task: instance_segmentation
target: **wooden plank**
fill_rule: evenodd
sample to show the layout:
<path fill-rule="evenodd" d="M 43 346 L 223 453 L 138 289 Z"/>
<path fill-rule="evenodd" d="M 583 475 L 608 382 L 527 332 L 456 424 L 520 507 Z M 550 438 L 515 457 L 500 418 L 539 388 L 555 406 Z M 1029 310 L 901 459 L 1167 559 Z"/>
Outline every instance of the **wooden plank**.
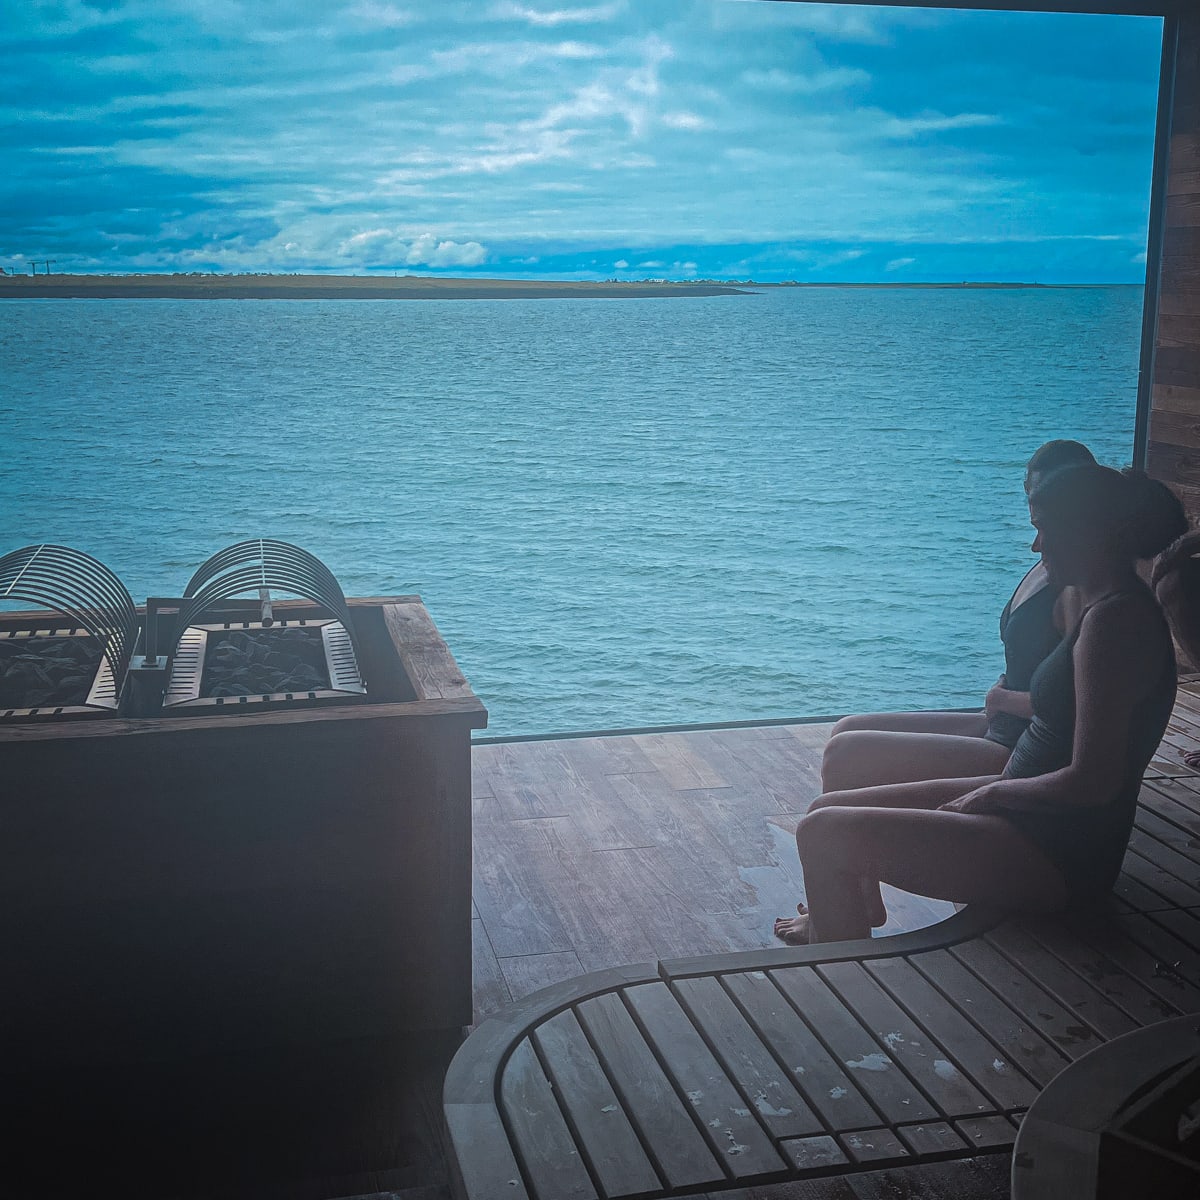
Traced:
<path fill-rule="evenodd" d="M 1160 1014 L 1165 1016 L 1194 1010 L 1200 1000 L 1200 991 L 1172 974 L 1163 973 L 1163 965 L 1192 958 L 1185 948 L 1146 916 L 1132 915 L 1119 917 L 1102 924 L 1083 917 L 1067 922 L 1068 928 L 1094 948 L 1103 950 L 1104 954 L 1137 979 L 1145 989 L 1157 995 L 1172 1011 Z"/>
<path fill-rule="evenodd" d="M 1166 385 L 1155 385 L 1152 391 L 1152 400 L 1153 412 L 1159 412 L 1189 415 L 1200 415 L 1200 387 L 1185 387 Z M 1187 314 L 1167 314 L 1173 319 L 1182 319 L 1193 320 L 1200 312 L 1200 293 L 1196 293 L 1196 312 Z"/>
<path fill-rule="evenodd" d="M 999 1116 L 968 1118 L 956 1122 L 956 1127 L 967 1142 L 977 1151 L 984 1152 L 1004 1149 L 1012 1145 L 1016 1137 L 1016 1129 L 1005 1117 Z"/>
<path fill-rule="evenodd" d="M 950 948 L 948 953 L 996 993 L 1006 1006 L 1019 1013 L 1026 1023 L 1068 1059 L 1076 1059 L 1098 1046 L 1102 1040 L 1080 1014 L 1065 1007 L 1027 973 L 1013 964 L 983 939 L 973 939 Z M 972 1008 L 972 1014 L 989 1032 L 993 1032 L 990 1020 L 981 1010 Z M 954 993 L 956 1001 L 966 998 Z"/>
<path fill-rule="evenodd" d="M 1136 876 L 1140 875 L 1153 882 L 1156 877 L 1161 877 L 1162 873 L 1131 851 L 1126 854 L 1121 872 L 1113 888 L 1113 910 L 1128 911 L 1151 911 L 1174 905 L 1171 901 Z"/>
<path fill-rule="evenodd" d="M 1200 315 L 1200 287 L 1193 286 L 1189 287 L 1180 281 L 1176 281 L 1176 288 L 1160 293 L 1159 314 L 1186 316 Z"/>
<path fill-rule="evenodd" d="M 597 1200 L 597 1193 L 532 1046 L 527 1039 L 516 1046 L 505 1067 L 500 1086 L 501 1102 L 514 1148 L 528 1178 L 535 1196 L 571 1198 L 575 1200 Z"/>
<path fill-rule="evenodd" d="M 1169 193 L 1167 198 L 1165 218 L 1166 228 L 1191 227 L 1200 226 L 1200 194 L 1186 192 L 1179 190 L 1173 194 Z"/>
<path fill-rule="evenodd" d="M 1138 829 L 1166 847 L 1179 859 L 1193 864 L 1200 878 L 1200 836 L 1165 820 L 1146 805 L 1140 805 L 1135 822 Z"/>
<path fill-rule="evenodd" d="M 1107 953 L 1080 939 L 1060 921 L 1040 920 L 1024 924 L 1024 928 L 1042 945 L 1093 985 L 1134 1020 L 1139 1027 L 1179 1014 L 1179 1008 L 1142 984 L 1136 974 L 1144 963 L 1139 958 L 1130 963 L 1127 939 L 1118 934 L 1109 938 L 1105 948 Z"/>
<path fill-rule="evenodd" d="M 589 999 L 576 1007 L 576 1014 L 635 1128 L 642 1132 L 647 1153 L 669 1188 L 679 1190 L 724 1182 L 726 1170 L 718 1163 L 655 1056 L 618 995 L 611 993 Z"/>
<path fill-rule="evenodd" d="M 1182 195 L 1190 195 L 1200 197 L 1200 170 L 1187 171 L 1183 170 L 1171 170 L 1168 175 L 1167 184 L 1167 192 L 1169 196 Z"/>
<path fill-rule="evenodd" d="M 835 1058 L 851 1073 L 854 1080 L 890 1124 L 897 1124 L 939 1119 L 941 1115 L 902 1069 L 881 1043 L 877 1041 L 812 968 L 792 967 L 767 973 L 821 1039 Z"/>
<path fill-rule="evenodd" d="M 1038 1090 L 1020 1070 L 920 973 L 908 962 L 898 957 L 868 961 L 864 964 L 869 972 L 905 1007 L 946 1052 L 944 1057 L 963 1071 L 989 1096 L 1000 1110 L 1029 1106 Z"/>
<path fill-rule="evenodd" d="M 680 790 L 718 788 L 727 786 L 727 782 L 690 744 L 685 734 L 634 734 L 635 744 L 669 783 L 671 787 Z"/>
<path fill-rule="evenodd" d="M 859 964 L 850 962 L 821 965 L 817 971 L 835 990 L 846 1005 L 889 1051 L 930 1099 L 942 1116 L 963 1116 L 992 1111 L 994 1106 L 962 1072 L 942 1054 L 935 1040 L 931 1039 Z"/>
<path fill-rule="evenodd" d="M 851 1160 L 857 1165 L 871 1164 L 876 1166 L 885 1161 L 898 1162 L 910 1157 L 910 1152 L 893 1130 L 885 1128 L 843 1134 L 841 1139 Z"/>
<path fill-rule="evenodd" d="M 1044 1036 L 1015 1004 L 1016 996 L 1000 995 L 980 979 L 945 949 L 915 956 L 909 961 L 932 982 L 1008 1059 L 1043 1088 L 1070 1060 L 1070 1056 L 1051 1039 Z M 1065 1012 L 1060 1015 L 1058 1028 L 1061 1032 L 1071 1021 Z M 1084 1027 L 1078 1036 L 1095 1044 L 1097 1040 Z M 1038 1019 L 1039 1024 L 1053 1024 L 1054 1014 L 1048 1013 Z"/>
<path fill-rule="evenodd" d="M 1131 1016 L 1113 1003 L 1098 989 L 1013 922 L 1007 922 L 984 936 L 984 944 L 997 948 L 1011 962 L 1029 974 L 1081 1020 L 1086 1022 L 1104 1038 L 1116 1038 L 1138 1026 Z M 959 953 L 960 947 L 954 947 L 955 953 Z"/>
<path fill-rule="evenodd" d="M 1200 840 L 1200 796 L 1185 787 L 1166 781 L 1156 781 L 1143 786 L 1139 800 L 1139 812 L 1146 811 L 1154 814 L 1175 826 L 1194 840 Z"/>
<path fill-rule="evenodd" d="M 450 1146 L 450 1164 L 459 1186 L 459 1193 L 466 1197 L 504 1196 L 513 1200 L 530 1200 L 504 1126 L 495 1107 L 490 1104 L 468 1103 L 448 1103 L 443 1107 Z"/>
<path fill-rule="evenodd" d="M 584 970 L 576 953 L 573 950 L 502 958 L 498 960 L 500 968 L 513 1000 L 519 1000 L 547 986 L 584 975 Z"/>
<path fill-rule="evenodd" d="M 1164 906 L 1172 905 L 1187 906 L 1200 903 L 1197 891 L 1165 868 L 1145 857 L 1140 847 L 1133 847 L 1131 837 L 1131 845 L 1125 856 L 1122 869 L 1124 875 L 1140 883 L 1163 897 Z"/>
<path fill-rule="evenodd" d="M 672 990 L 730 1077 L 754 1107 L 760 1120 L 775 1138 L 805 1137 L 824 1132 L 824 1127 L 792 1083 L 789 1074 L 777 1061 L 715 977 L 677 980 Z"/>
<path fill-rule="evenodd" d="M 473 919 L 471 923 L 472 935 L 473 1011 L 473 1019 L 476 1024 L 511 1002 L 512 998 L 481 920 Z"/>
<path fill-rule="evenodd" d="M 899 1126 L 896 1132 L 913 1153 L 923 1158 L 931 1158 L 943 1155 L 961 1153 L 967 1144 L 963 1137 L 948 1122 L 932 1122 L 918 1125 Z"/>
<path fill-rule="evenodd" d="M 472 755 L 474 770 L 489 787 L 497 802 L 496 817 L 507 821 L 566 816 L 568 808 L 562 791 L 551 786 L 537 760 L 535 743 L 498 743 L 473 747 Z"/>
<path fill-rule="evenodd" d="M 573 947 L 540 876 L 537 859 L 531 856 L 532 839 L 538 838 L 538 830 L 529 828 L 531 822 L 502 822 L 486 827 L 486 842 L 478 835 L 475 840 L 473 897 L 493 947 L 499 958 L 570 951 Z"/>
<path fill-rule="evenodd" d="M 765 972 L 741 972 L 722 976 L 722 984 L 743 1010 L 759 1034 L 790 1073 L 810 1104 L 832 1129 L 870 1128 L 879 1125 L 879 1115 L 866 1099 L 855 1081 L 829 1052 Z"/>
<path fill-rule="evenodd" d="M 823 1172 L 835 1167 L 846 1165 L 849 1161 L 839 1145 L 832 1137 L 826 1135 L 799 1139 L 789 1139 L 781 1142 L 780 1147 L 792 1168 L 800 1173 Z"/>
<path fill-rule="evenodd" d="M 1181 881 L 1194 898 L 1180 901 L 1185 904 L 1200 904 L 1200 866 L 1157 839 L 1148 835 L 1136 824 L 1131 833 L 1129 843 L 1130 849 Z"/>
<path fill-rule="evenodd" d="M 1154 382 L 1194 387 L 1200 380 L 1200 350 L 1189 348 L 1161 347 L 1156 350 L 1154 373 Z M 1194 255 L 1188 259 L 1188 268 L 1193 278 L 1200 278 L 1200 255 Z"/>
<path fill-rule="evenodd" d="M 448 700 L 474 697 L 468 682 L 462 673 L 422 603 L 398 603 L 383 606 L 383 617 L 391 638 L 400 651 L 406 669 L 420 699 Z"/>
<path fill-rule="evenodd" d="M 1150 439 L 1155 442 L 1180 446 L 1195 447 L 1200 445 L 1200 414 L 1187 414 L 1154 408 L 1150 416 Z M 1193 324 L 1197 323 L 1191 318 L 1172 318 Z"/>
<path fill-rule="evenodd" d="M 625 995 L 668 1076 L 692 1108 L 695 1118 L 728 1172 L 737 1178 L 767 1174 L 781 1170 L 784 1165 L 762 1125 L 788 1128 L 789 1133 L 802 1136 L 823 1132 L 823 1128 L 802 1103 L 797 1119 L 789 1122 L 791 1111 L 777 1110 L 767 1101 L 759 1099 L 752 1090 L 739 1088 L 715 1057 L 666 984 L 647 984 L 627 989 Z"/>
<path fill-rule="evenodd" d="M 595 1179 L 604 1195 L 628 1195 L 658 1190 L 661 1183 L 641 1144 L 629 1118 L 618 1099 L 574 1014 L 568 1009 L 538 1026 L 533 1035 L 539 1055 Z"/>

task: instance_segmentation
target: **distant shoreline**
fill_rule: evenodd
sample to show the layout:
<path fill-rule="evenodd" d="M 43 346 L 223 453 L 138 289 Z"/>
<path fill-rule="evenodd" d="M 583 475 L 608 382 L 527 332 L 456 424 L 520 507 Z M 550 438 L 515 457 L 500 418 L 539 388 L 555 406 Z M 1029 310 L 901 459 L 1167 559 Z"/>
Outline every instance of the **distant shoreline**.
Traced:
<path fill-rule="evenodd" d="M 0 298 L 335 299 L 499 299 L 704 297 L 746 295 L 762 289 L 821 288 L 956 290 L 1012 290 L 1128 286 L 1139 284 L 1056 284 L 981 282 L 941 283 L 903 282 L 804 282 L 762 283 L 747 281 L 554 281 L 406 276 L 263 275 L 175 274 L 109 275 L 57 274 L 36 276 L 0 275 Z"/>
<path fill-rule="evenodd" d="M 46 276 L 0 276 L 0 298 L 159 298 L 188 299 L 490 299 L 702 297 L 749 294 L 743 287 L 709 282 L 616 282 L 461 279 L 410 276 L 390 277 L 303 275 L 50 275 Z"/>

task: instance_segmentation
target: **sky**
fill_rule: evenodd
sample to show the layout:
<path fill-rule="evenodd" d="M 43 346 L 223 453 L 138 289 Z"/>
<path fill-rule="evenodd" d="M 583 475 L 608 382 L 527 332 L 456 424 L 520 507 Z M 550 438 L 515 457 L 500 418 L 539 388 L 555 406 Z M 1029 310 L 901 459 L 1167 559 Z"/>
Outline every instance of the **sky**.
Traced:
<path fill-rule="evenodd" d="M 54 260 L 54 272 L 302 272 L 582 279 L 702 279 L 819 282 L 1014 281 L 1051 283 L 1142 282 L 1162 22 L 1153 18 L 973 12 L 728 0 L 17 0 L 0 21 L 0 127 L 6 167 L 0 179 L 0 267 L 28 273 L 30 260 Z"/>

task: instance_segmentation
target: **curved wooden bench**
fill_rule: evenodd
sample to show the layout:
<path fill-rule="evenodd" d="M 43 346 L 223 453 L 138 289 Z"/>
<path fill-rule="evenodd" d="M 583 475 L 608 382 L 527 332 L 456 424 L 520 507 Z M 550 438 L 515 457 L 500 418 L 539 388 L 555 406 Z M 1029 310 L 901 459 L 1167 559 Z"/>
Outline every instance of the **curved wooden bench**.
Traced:
<path fill-rule="evenodd" d="M 1022 920 L 969 909 L 927 929 L 889 938 L 666 961 L 594 973 L 542 990 L 481 1024 L 462 1045 L 447 1074 L 444 1099 L 456 1193 L 473 1200 L 662 1197 L 1008 1150 L 1023 1112 L 1060 1069 L 1108 1039 L 1169 1017 L 1200 1010 L 1200 794 L 1169 778 L 1146 784 L 1126 865 L 1108 912 Z"/>

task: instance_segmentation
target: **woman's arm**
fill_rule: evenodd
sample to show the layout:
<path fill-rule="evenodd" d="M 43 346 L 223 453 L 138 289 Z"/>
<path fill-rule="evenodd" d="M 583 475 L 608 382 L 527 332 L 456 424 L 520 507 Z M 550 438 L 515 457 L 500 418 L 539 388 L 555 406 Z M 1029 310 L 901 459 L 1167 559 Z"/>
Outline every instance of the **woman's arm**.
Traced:
<path fill-rule="evenodd" d="M 1001 779 L 945 806 L 957 812 L 991 812 L 1081 808 L 1108 803 L 1114 796 L 1124 776 L 1130 722 L 1135 704 L 1151 690 L 1161 666 L 1160 655 L 1148 652 L 1159 640 L 1156 616 L 1141 597 L 1126 597 L 1108 602 L 1085 616 L 1074 651 L 1076 718 L 1071 763 L 1062 769 L 1031 778 Z"/>

